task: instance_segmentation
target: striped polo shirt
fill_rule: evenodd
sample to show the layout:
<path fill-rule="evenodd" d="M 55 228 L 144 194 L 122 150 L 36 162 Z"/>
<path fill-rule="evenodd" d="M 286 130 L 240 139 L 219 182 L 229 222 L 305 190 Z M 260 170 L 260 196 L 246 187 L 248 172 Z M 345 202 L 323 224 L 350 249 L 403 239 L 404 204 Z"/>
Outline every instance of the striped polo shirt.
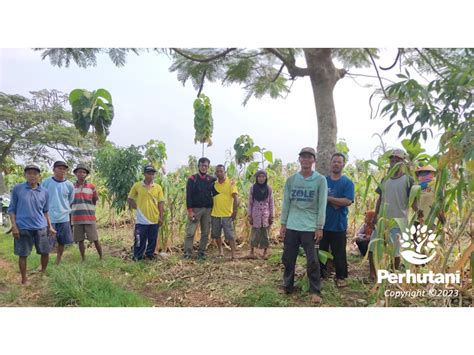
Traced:
<path fill-rule="evenodd" d="M 88 183 L 86 180 L 82 186 L 77 181 L 74 185 L 74 199 L 72 205 L 72 212 L 71 214 L 72 224 L 93 224 L 96 222 L 95 211 L 95 205 L 98 199 L 96 189 L 94 184 Z"/>

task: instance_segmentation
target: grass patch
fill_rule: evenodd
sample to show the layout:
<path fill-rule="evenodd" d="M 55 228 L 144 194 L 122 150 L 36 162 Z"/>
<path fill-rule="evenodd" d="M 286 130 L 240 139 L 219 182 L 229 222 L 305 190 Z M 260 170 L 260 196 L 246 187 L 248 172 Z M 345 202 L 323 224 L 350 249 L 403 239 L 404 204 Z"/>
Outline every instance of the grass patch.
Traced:
<path fill-rule="evenodd" d="M 151 306 L 150 301 L 135 293 L 125 290 L 99 274 L 80 265 L 62 265 L 62 267 L 53 269 L 50 276 L 50 291 L 54 298 L 55 306 L 105 307 L 130 307 Z"/>
<path fill-rule="evenodd" d="M 12 303 L 17 300 L 20 294 L 20 291 L 18 287 L 14 287 L 3 293 L 0 293 L 0 304 L 8 304 Z"/>
<path fill-rule="evenodd" d="M 323 280 L 321 283 L 321 290 L 324 304 L 334 306 L 344 306 L 344 301 L 339 290 L 338 289 L 335 285 L 333 281 L 334 280 Z"/>
<path fill-rule="evenodd" d="M 279 292 L 273 285 L 265 284 L 261 284 L 246 290 L 243 295 L 234 299 L 235 303 L 241 306 L 250 307 L 284 307 L 289 305 L 289 301 L 287 297 Z"/>

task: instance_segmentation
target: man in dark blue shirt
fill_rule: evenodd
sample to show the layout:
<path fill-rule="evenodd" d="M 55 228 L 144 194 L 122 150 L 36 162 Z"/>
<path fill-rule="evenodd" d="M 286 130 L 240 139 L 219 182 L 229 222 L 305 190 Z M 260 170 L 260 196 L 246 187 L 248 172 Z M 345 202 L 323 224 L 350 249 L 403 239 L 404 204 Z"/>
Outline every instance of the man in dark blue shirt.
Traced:
<path fill-rule="evenodd" d="M 49 259 L 49 242 L 47 234 L 47 228 L 53 236 L 56 232 L 52 226 L 48 213 L 49 207 L 47 190 L 39 185 L 40 172 L 40 168 L 35 165 L 27 165 L 24 170 L 26 182 L 15 186 L 12 191 L 11 198 L 11 202 L 8 211 L 10 215 L 12 223 L 12 233 L 14 237 L 14 254 L 19 256 L 19 267 L 21 275 L 21 283 L 26 285 L 27 281 L 26 273 L 27 263 L 27 258 L 31 253 L 34 243 L 37 253 L 41 255 L 41 271 L 45 272 Z"/>
<path fill-rule="evenodd" d="M 347 265 L 346 246 L 347 240 L 346 233 L 348 221 L 348 207 L 353 203 L 354 197 L 354 184 L 348 177 L 341 175 L 345 164 L 345 156 L 340 153 L 334 153 L 331 159 L 331 174 L 326 177 L 328 188 L 328 195 L 326 211 L 326 218 L 323 230 L 323 237 L 320 243 L 320 250 L 329 251 L 329 246 L 333 255 L 336 272 L 336 287 L 343 287 L 347 286 L 345 280 L 348 275 Z M 321 264 L 322 277 L 327 276 L 327 270 L 326 265 Z"/>

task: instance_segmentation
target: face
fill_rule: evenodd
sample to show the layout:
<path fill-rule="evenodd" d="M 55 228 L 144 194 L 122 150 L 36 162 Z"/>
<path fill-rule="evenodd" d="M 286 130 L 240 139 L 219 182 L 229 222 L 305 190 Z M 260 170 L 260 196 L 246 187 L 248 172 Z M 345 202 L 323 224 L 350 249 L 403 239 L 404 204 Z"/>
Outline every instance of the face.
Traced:
<path fill-rule="evenodd" d="M 395 156 L 391 156 L 389 157 L 390 161 L 390 168 L 393 168 L 396 164 L 404 162 L 403 161 L 403 159 L 399 157 Z"/>
<path fill-rule="evenodd" d="M 53 169 L 54 177 L 59 180 L 61 180 L 65 179 L 68 169 L 64 166 L 58 166 Z"/>
<path fill-rule="evenodd" d="M 417 179 L 418 178 L 423 177 L 428 175 L 432 172 L 430 171 L 420 171 L 416 172 Z"/>
<path fill-rule="evenodd" d="M 86 170 L 82 169 L 77 169 L 75 175 L 76 176 L 78 180 L 82 181 L 85 180 L 86 176 L 88 175 Z"/>
<path fill-rule="evenodd" d="M 154 180 L 156 173 L 154 172 L 148 172 L 144 174 L 145 180 L 145 181 L 150 182 L 154 181 Z"/>
<path fill-rule="evenodd" d="M 205 162 L 200 163 L 198 167 L 199 171 L 203 174 L 206 174 L 208 170 L 209 166 L 209 165 L 206 160 Z"/>
<path fill-rule="evenodd" d="M 218 179 L 220 180 L 224 180 L 225 178 L 225 171 L 223 167 L 217 167 L 215 173 Z"/>
<path fill-rule="evenodd" d="M 315 161 L 315 157 L 312 154 L 308 153 L 304 153 L 299 156 L 299 162 L 301 166 L 301 168 L 306 169 L 311 169 Z"/>
<path fill-rule="evenodd" d="M 264 184 L 267 178 L 266 177 L 264 174 L 259 174 L 257 177 L 257 182 L 260 184 Z"/>
<path fill-rule="evenodd" d="M 40 174 L 38 171 L 31 169 L 30 169 L 25 172 L 25 177 L 29 185 L 34 185 L 38 184 L 40 176 Z"/>
<path fill-rule="evenodd" d="M 343 157 L 339 156 L 334 156 L 331 160 L 331 171 L 334 173 L 340 173 L 343 169 L 345 164 L 344 161 Z"/>

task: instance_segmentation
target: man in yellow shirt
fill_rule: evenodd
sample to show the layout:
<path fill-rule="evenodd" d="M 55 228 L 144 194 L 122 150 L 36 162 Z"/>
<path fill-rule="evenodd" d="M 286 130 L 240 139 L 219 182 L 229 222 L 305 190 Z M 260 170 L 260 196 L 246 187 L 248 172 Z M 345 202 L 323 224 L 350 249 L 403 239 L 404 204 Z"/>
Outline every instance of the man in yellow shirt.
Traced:
<path fill-rule="evenodd" d="M 222 228 L 224 231 L 224 236 L 231 246 L 231 259 L 234 260 L 236 247 L 233 223 L 237 214 L 238 204 L 237 189 L 234 182 L 227 178 L 224 165 L 216 165 L 216 174 L 217 180 L 214 184 L 213 193 L 213 208 L 211 214 L 211 237 L 216 240 L 217 245 L 219 249 L 219 257 L 224 257 L 221 236 Z"/>
<path fill-rule="evenodd" d="M 136 209 L 136 221 L 134 235 L 134 241 L 133 260 L 137 261 L 143 259 L 145 253 L 145 259 L 154 260 L 154 252 L 156 247 L 159 227 L 163 224 L 164 208 L 164 195 L 161 186 L 154 182 L 156 171 L 152 165 L 146 165 L 144 168 L 144 180 L 135 183 L 130 190 L 128 197 L 129 208 Z"/>

